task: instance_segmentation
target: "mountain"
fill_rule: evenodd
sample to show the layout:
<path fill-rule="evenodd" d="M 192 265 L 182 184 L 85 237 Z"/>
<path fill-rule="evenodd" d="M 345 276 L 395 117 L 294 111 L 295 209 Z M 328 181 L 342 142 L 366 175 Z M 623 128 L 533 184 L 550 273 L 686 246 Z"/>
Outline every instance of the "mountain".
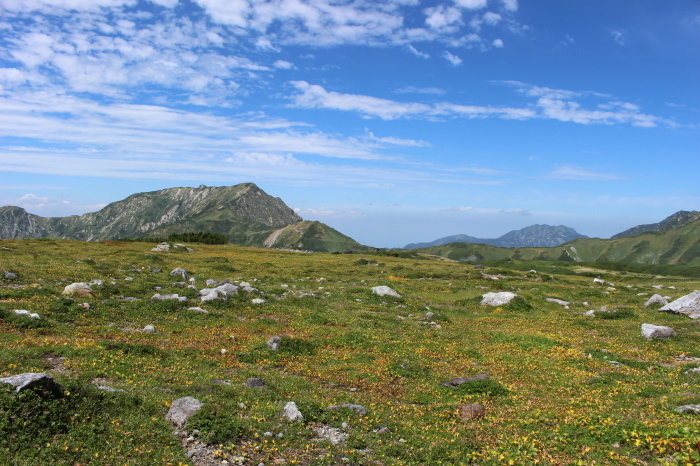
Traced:
<path fill-rule="evenodd" d="M 402 249 L 408 249 L 423 248 L 443 245 L 456 242 L 472 243 L 477 244 L 486 244 L 501 247 L 550 247 L 557 246 L 578 238 L 586 238 L 586 236 L 580 234 L 572 228 L 561 225 L 557 226 L 541 225 L 537 224 L 526 227 L 519 230 L 514 230 L 507 233 L 496 239 L 483 239 L 461 234 L 446 237 L 427 243 L 412 243 L 407 245 Z"/>
<path fill-rule="evenodd" d="M 579 238 L 562 245 L 554 247 L 533 247 L 507 248 L 484 244 L 464 243 L 452 243 L 413 250 L 413 252 L 430 254 L 460 261 L 473 261 L 499 259 L 592 262 L 630 262 L 652 264 L 669 264 L 700 265 L 700 217 L 686 223 L 682 226 L 664 231 L 648 231 L 635 235 L 612 239 Z"/>
<path fill-rule="evenodd" d="M 682 210 L 675 213 L 658 223 L 639 225 L 612 236 L 611 239 L 615 239 L 635 235 L 649 231 L 669 231 L 683 226 L 700 218 L 700 212 L 696 211 L 684 211 Z"/>
<path fill-rule="evenodd" d="M 234 243 L 250 246 L 266 247 L 265 241 L 281 229 L 295 225 L 296 236 L 278 234 L 276 241 L 267 241 L 267 247 L 296 248 L 295 244 L 304 244 L 306 249 L 321 251 L 336 251 L 362 247 L 358 243 L 327 226 L 316 222 L 305 222 L 279 198 L 271 197 L 252 182 L 226 187 L 208 187 L 203 185 L 196 188 L 181 187 L 134 194 L 123 200 L 112 203 L 97 212 L 77 216 L 46 218 L 28 213 L 20 207 L 8 206 L 0 208 L 0 237 L 9 239 L 51 237 L 92 241 L 146 237 L 166 237 L 173 233 L 198 231 L 216 233 L 226 236 Z"/>

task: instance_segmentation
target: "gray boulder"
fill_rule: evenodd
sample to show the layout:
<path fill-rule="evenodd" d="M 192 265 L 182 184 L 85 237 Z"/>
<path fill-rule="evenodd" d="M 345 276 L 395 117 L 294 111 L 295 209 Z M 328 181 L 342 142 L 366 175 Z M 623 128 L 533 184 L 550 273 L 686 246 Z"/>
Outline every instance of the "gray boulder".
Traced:
<path fill-rule="evenodd" d="M 26 373 L 0 379 L 0 383 L 3 383 L 12 385 L 17 393 L 25 390 L 36 389 L 46 390 L 59 397 L 63 395 L 63 389 L 60 384 L 54 381 L 52 377 L 45 373 Z"/>
<path fill-rule="evenodd" d="M 185 296 L 180 296 L 177 294 L 156 294 L 151 297 L 152 302 L 153 301 L 174 300 L 176 300 L 180 302 L 185 302 L 188 298 Z"/>
<path fill-rule="evenodd" d="M 246 386 L 250 388 L 262 388 L 266 386 L 265 382 L 263 378 L 248 378 L 246 382 L 245 383 Z"/>
<path fill-rule="evenodd" d="M 297 407 L 296 403 L 290 400 L 285 406 L 282 413 L 282 417 L 292 422 L 297 421 L 303 421 L 303 416 Z"/>
<path fill-rule="evenodd" d="M 346 408 L 356 412 L 356 414 L 360 416 L 367 416 L 367 410 L 364 406 L 356 404 L 346 403 L 347 404 L 329 406 L 327 409 L 332 410 L 337 410 L 342 408 Z"/>
<path fill-rule="evenodd" d="M 37 313 L 33 313 L 29 311 L 25 310 L 13 310 L 14 314 L 16 315 L 27 316 L 25 317 L 40 319 L 40 317 Z"/>
<path fill-rule="evenodd" d="M 660 326 L 649 324 L 644 323 L 641 327 L 641 333 L 644 338 L 648 340 L 655 339 L 661 339 L 670 338 L 676 336 L 675 332 L 672 328 L 664 326 Z"/>
<path fill-rule="evenodd" d="M 668 303 L 666 299 L 660 295 L 658 294 L 654 294 L 645 302 L 644 306 L 648 307 L 649 306 L 653 304 L 658 304 L 662 306 L 666 306 Z"/>
<path fill-rule="evenodd" d="M 379 296 L 390 296 L 394 297 L 401 298 L 401 295 L 394 290 L 387 286 L 376 286 L 371 289 L 372 293 L 376 294 Z"/>
<path fill-rule="evenodd" d="M 173 401 L 165 418 L 165 419 L 178 427 L 184 427 L 188 419 L 202 407 L 203 403 L 197 399 L 192 397 L 184 397 Z"/>
<path fill-rule="evenodd" d="M 229 283 L 224 283 L 226 284 L 221 284 L 215 288 L 205 288 L 199 291 L 200 298 L 202 302 L 212 301 L 218 299 L 227 300 L 229 296 L 238 293 L 238 287 L 234 285 Z"/>
<path fill-rule="evenodd" d="M 482 295 L 481 305 L 498 306 L 508 304 L 511 300 L 517 296 L 515 293 L 509 292 L 499 292 L 497 293 L 491 292 Z"/>
<path fill-rule="evenodd" d="M 187 280 L 188 278 L 188 274 L 186 270 L 186 269 L 178 267 L 172 270 L 169 275 L 172 276 L 180 276 L 184 279 Z"/>
<path fill-rule="evenodd" d="M 219 285 L 219 281 L 214 279 L 207 279 L 205 282 L 206 287 L 208 287 L 213 288 L 218 286 Z"/>
<path fill-rule="evenodd" d="M 69 295 L 74 294 L 86 296 L 92 295 L 92 291 L 90 287 L 87 283 L 83 282 L 77 282 L 79 283 L 74 283 L 66 286 L 61 294 L 65 295 Z"/>
<path fill-rule="evenodd" d="M 546 298 L 545 300 L 549 302 L 552 302 L 568 308 L 568 307 L 570 304 L 570 302 L 569 302 L 555 298 Z"/>
<path fill-rule="evenodd" d="M 159 244 L 150 250 L 152 252 L 168 252 L 170 249 L 170 245 L 167 243 L 163 243 Z"/>
<path fill-rule="evenodd" d="M 664 312 L 670 312 L 676 314 L 683 314 L 688 316 L 693 319 L 700 319 L 700 291 L 695 291 L 692 293 L 682 297 L 662 307 L 659 311 Z"/>
<path fill-rule="evenodd" d="M 266 345 L 272 349 L 273 351 L 277 351 L 279 348 L 279 344 L 281 340 L 281 336 L 272 336 L 266 343 Z"/>
<path fill-rule="evenodd" d="M 675 410 L 682 413 L 687 412 L 695 413 L 700 414 L 700 405 L 686 405 L 678 407 Z"/>
<path fill-rule="evenodd" d="M 2 271 L 3 275 L 3 278 L 6 280 L 12 280 L 17 279 L 17 274 L 9 271 Z"/>

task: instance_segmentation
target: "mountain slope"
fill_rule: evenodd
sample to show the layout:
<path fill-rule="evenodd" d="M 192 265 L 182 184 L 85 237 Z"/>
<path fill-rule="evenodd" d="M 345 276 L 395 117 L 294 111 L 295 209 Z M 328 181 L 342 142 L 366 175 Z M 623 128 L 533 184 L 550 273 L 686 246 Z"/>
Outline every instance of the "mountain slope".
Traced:
<path fill-rule="evenodd" d="M 490 245 L 466 243 L 455 243 L 414 250 L 414 251 L 437 255 L 459 261 L 471 261 L 501 259 L 592 262 L 600 261 L 611 262 L 631 262 L 653 264 L 671 264 L 700 265 L 700 217 L 681 227 L 666 231 L 649 231 L 633 236 L 611 239 L 579 238 L 560 246 L 546 248 L 538 247 L 516 248 L 503 248 Z"/>
<path fill-rule="evenodd" d="M 348 249 L 367 249 L 348 237 L 319 222 L 305 222 L 279 198 L 271 197 L 253 183 L 244 183 L 239 185 L 224 187 L 173 188 L 131 195 L 126 199 L 109 204 L 100 211 L 79 216 L 47 218 L 30 214 L 20 207 L 8 206 L 0 208 L 0 237 L 11 239 L 48 237 L 94 241 L 124 238 L 153 237 L 166 237 L 171 234 L 196 231 L 217 233 L 228 237 L 231 242 L 243 245 L 261 247 L 296 248 L 318 251 L 338 251 Z M 278 235 L 275 241 L 265 241 L 274 234 Z"/>
<path fill-rule="evenodd" d="M 402 249 L 410 249 L 421 248 L 444 245 L 455 242 L 461 242 L 479 244 L 486 244 L 501 247 L 550 247 L 557 246 L 578 238 L 585 238 L 586 236 L 580 234 L 572 228 L 561 225 L 557 226 L 543 225 L 536 224 L 518 230 L 514 230 L 507 233 L 498 238 L 492 239 L 483 239 L 461 234 L 445 237 L 431 242 L 423 243 L 412 243 L 407 245 Z"/>
<path fill-rule="evenodd" d="M 635 235 L 649 231 L 669 231 L 683 226 L 700 218 L 700 212 L 696 211 L 678 211 L 660 222 L 652 224 L 639 225 L 612 236 L 611 239 L 615 239 Z"/>

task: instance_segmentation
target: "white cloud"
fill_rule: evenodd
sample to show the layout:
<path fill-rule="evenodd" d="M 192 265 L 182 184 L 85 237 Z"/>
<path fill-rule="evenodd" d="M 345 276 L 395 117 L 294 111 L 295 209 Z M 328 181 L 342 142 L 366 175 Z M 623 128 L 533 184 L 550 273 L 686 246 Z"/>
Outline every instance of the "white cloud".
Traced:
<path fill-rule="evenodd" d="M 447 60 L 454 66 L 458 66 L 462 64 L 463 60 L 459 57 L 453 54 L 448 51 L 443 52 L 443 57 Z"/>
<path fill-rule="evenodd" d="M 504 209 L 500 210 L 500 213 L 516 214 L 524 216 L 531 216 L 532 214 L 533 213 L 529 210 L 520 208 L 516 208 L 512 209 Z"/>
<path fill-rule="evenodd" d="M 613 37 L 614 41 L 620 45 L 624 46 L 626 42 L 625 39 L 626 31 L 617 29 L 615 30 L 611 30 L 610 33 Z"/>
<path fill-rule="evenodd" d="M 495 47 L 500 48 L 504 47 L 504 44 L 502 40 L 500 39 L 495 39 L 492 44 Z"/>
<path fill-rule="evenodd" d="M 428 88 L 409 86 L 397 89 L 393 92 L 402 94 L 403 93 L 428 94 L 433 94 L 437 95 L 447 93 L 444 89 L 433 87 L 426 87 Z"/>
<path fill-rule="evenodd" d="M 513 12 L 517 11 L 518 7 L 518 0 L 501 0 L 504 8 L 509 11 Z"/>
<path fill-rule="evenodd" d="M 492 26 L 498 24 L 498 22 L 500 22 L 502 18 L 499 14 L 491 12 L 488 12 L 483 15 L 483 21 L 487 24 Z"/>
<path fill-rule="evenodd" d="M 2 205 L 11 205 L 20 207 L 31 213 L 38 215 L 49 213 L 53 215 L 72 215 L 87 212 L 95 211 L 105 207 L 106 204 L 82 205 L 77 205 L 65 200 L 59 200 L 44 196 L 39 196 L 29 193 L 18 198 L 6 199 L 1 200 Z"/>
<path fill-rule="evenodd" d="M 426 53 L 418 51 L 415 47 L 409 44 L 406 46 L 409 51 L 415 55 L 421 58 L 427 59 L 430 58 L 430 55 Z"/>
<path fill-rule="evenodd" d="M 294 211 L 303 218 L 342 218 L 346 219 L 361 218 L 366 216 L 366 214 L 361 213 L 353 209 L 331 209 L 324 207 L 320 207 L 318 208 L 293 208 Z"/>
<path fill-rule="evenodd" d="M 371 132 L 366 129 L 367 135 L 367 140 L 373 141 L 385 144 L 402 146 L 411 147 L 422 147 L 431 146 L 428 142 L 420 140 L 406 139 L 399 138 L 393 137 L 377 137 Z"/>
<path fill-rule="evenodd" d="M 618 175 L 596 172 L 584 169 L 584 168 L 572 166 L 559 166 L 547 174 L 546 178 L 569 180 L 594 181 L 613 181 L 621 179 Z"/>
<path fill-rule="evenodd" d="M 460 212 L 470 212 L 475 210 L 475 207 L 469 206 L 462 206 L 458 207 L 454 207 L 447 210 L 453 211 Z"/>
<path fill-rule="evenodd" d="M 472 9 L 480 9 L 486 7 L 488 0 L 454 0 L 455 4 L 463 8 Z"/>
<path fill-rule="evenodd" d="M 431 29 L 438 30 L 444 30 L 456 27 L 455 23 L 461 23 L 462 17 L 461 12 L 459 9 L 451 7 L 446 7 L 443 5 L 438 5 L 438 6 L 425 9 L 426 18 L 425 22 Z"/>
<path fill-rule="evenodd" d="M 273 65 L 273 67 L 280 69 L 291 69 L 296 67 L 291 63 L 287 61 L 281 60 L 277 60 Z"/>

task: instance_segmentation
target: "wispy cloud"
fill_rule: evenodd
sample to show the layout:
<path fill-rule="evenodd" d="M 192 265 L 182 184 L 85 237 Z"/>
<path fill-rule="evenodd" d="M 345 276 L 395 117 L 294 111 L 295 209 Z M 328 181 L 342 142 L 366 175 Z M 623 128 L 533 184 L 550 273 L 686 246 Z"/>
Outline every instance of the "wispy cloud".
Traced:
<path fill-rule="evenodd" d="M 68 215 L 81 214 L 85 212 L 95 211 L 102 208 L 107 204 L 93 204 L 89 205 L 83 204 L 75 204 L 65 200 L 59 200 L 44 196 L 38 196 L 30 193 L 17 198 L 10 198 L 0 200 L 1 205 L 11 205 L 20 207 L 31 213 L 39 215 L 50 213 L 53 215 Z"/>
<path fill-rule="evenodd" d="M 614 181 L 622 179 L 620 176 L 613 174 L 591 171 L 580 167 L 570 166 L 559 166 L 544 176 L 547 178 L 569 180 L 594 181 Z"/>
<path fill-rule="evenodd" d="M 421 87 L 407 86 L 394 90 L 395 93 L 404 94 L 404 93 L 427 94 L 433 94 L 437 95 L 446 93 L 447 92 L 443 89 L 435 87 Z"/>
<path fill-rule="evenodd" d="M 309 84 L 305 81 L 295 81 L 290 83 L 300 92 L 289 96 L 293 107 L 318 109 L 322 108 L 355 112 L 366 118 L 374 117 L 389 120 L 401 118 L 425 118 L 452 117 L 483 118 L 494 117 L 508 119 L 550 119 L 581 124 L 617 124 L 626 123 L 642 127 L 654 127 L 661 123 L 673 126 L 672 122 L 656 116 L 643 113 L 637 105 L 616 100 L 609 100 L 610 96 L 593 92 L 580 92 L 534 86 L 514 81 L 502 82 L 537 100 L 528 106 L 522 108 L 469 105 L 465 105 L 448 102 L 433 103 L 403 102 L 363 95 L 347 94 L 326 90 L 322 86 Z M 609 99 L 592 109 L 588 109 L 575 99 L 581 98 Z"/>
<path fill-rule="evenodd" d="M 463 60 L 459 57 L 453 54 L 448 51 L 443 52 L 443 57 L 454 66 L 458 66 L 462 64 Z"/>

